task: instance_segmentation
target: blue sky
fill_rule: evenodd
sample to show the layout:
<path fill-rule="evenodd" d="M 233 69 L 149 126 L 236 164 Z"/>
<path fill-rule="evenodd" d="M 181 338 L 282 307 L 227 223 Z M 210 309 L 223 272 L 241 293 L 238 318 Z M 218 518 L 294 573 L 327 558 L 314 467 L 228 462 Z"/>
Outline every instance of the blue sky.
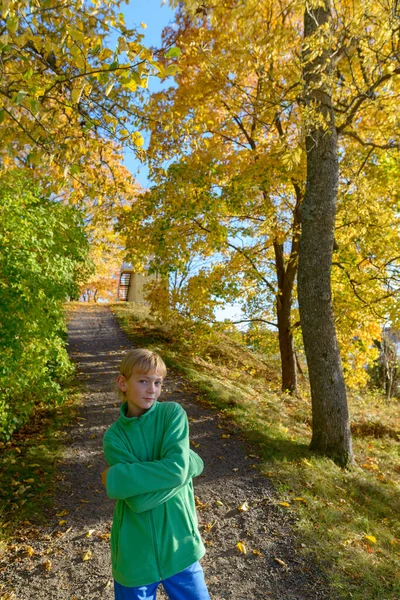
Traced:
<path fill-rule="evenodd" d="M 147 46 L 161 47 L 161 33 L 164 27 L 173 21 L 174 12 L 169 6 L 168 1 L 161 5 L 161 0 L 130 0 L 129 4 L 121 6 L 121 9 L 125 16 L 126 24 L 128 28 L 138 27 L 136 28 L 145 35 L 143 43 Z M 147 167 L 139 162 L 135 157 L 133 151 L 126 150 L 125 155 L 125 164 L 143 187 L 149 187 L 148 172 Z M 149 80 L 149 91 L 155 91 L 160 89 L 161 82 L 155 76 Z M 148 27 L 144 30 L 140 23 L 145 23 Z M 171 85 L 169 83 L 163 85 Z"/>

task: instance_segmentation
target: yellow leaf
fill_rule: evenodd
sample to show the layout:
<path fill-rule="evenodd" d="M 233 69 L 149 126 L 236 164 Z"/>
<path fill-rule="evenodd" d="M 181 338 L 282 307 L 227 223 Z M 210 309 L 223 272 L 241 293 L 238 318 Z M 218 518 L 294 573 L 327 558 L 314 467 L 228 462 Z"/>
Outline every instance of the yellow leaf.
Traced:
<path fill-rule="evenodd" d="M 290 503 L 286 502 L 279 502 L 278 504 L 281 506 L 285 507 L 289 507 L 290 505 Z"/>
<path fill-rule="evenodd" d="M 58 524 L 59 524 L 59 526 L 65 525 L 67 522 L 66 520 L 60 520 Z"/>
<path fill-rule="evenodd" d="M 372 535 L 366 535 L 364 536 L 366 540 L 370 541 L 371 543 L 376 544 L 376 537 Z"/>
<path fill-rule="evenodd" d="M 58 513 L 56 513 L 57 518 L 58 517 L 61 517 L 66 515 L 70 513 L 69 512 L 68 510 L 64 510 Z"/>
<path fill-rule="evenodd" d="M 143 146 L 144 142 L 144 138 L 142 136 L 139 132 L 134 132 L 131 136 L 132 141 L 135 145 L 139 147 Z"/>
<path fill-rule="evenodd" d="M 111 82 L 107 87 L 105 93 L 106 96 L 110 96 L 109 95 L 112 90 L 114 86 L 115 82 Z"/>
<path fill-rule="evenodd" d="M 111 56 L 113 55 L 113 51 L 107 48 L 104 48 L 101 52 L 99 56 L 99 58 L 101 61 L 105 60 Z"/>
<path fill-rule="evenodd" d="M 263 555 L 260 551 L 255 549 L 256 550 L 252 550 L 252 552 L 254 555 L 262 557 Z"/>
<path fill-rule="evenodd" d="M 87 538 L 91 537 L 92 535 L 95 531 L 94 529 L 89 529 L 86 535 Z"/>
<path fill-rule="evenodd" d="M 223 502 L 222 502 L 219 500 L 218 500 L 214 503 L 218 506 L 224 506 Z"/>
<path fill-rule="evenodd" d="M 34 481 L 34 478 L 30 478 L 23 481 L 26 483 L 34 483 L 35 479 Z"/>
<path fill-rule="evenodd" d="M 51 560 L 47 559 L 44 563 L 42 563 L 46 571 L 50 571 L 52 567 L 52 563 Z"/>
<path fill-rule="evenodd" d="M 249 507 L 247 502 L 246 500 L 243 504 L 238 507 L 238 510 L 241 511 L 248 511 L 249 509 Z"/>
<path fill-rule="evenodd" d="M 304 498 L 300 497 L 296 497 L 292 499 L 294 500 L 294 501 L 306 503 L 306 500 Z"/>
<path fill-rule="evenodd" d="M 239 551 L 240 553 L 247 554 L 247 550 L 245 546 L 242 542 L 239 541 L 236 545 L 236 547 Z"/>
<path fill-rule="evenodd" d="M 141 26 L 143 29 L 147 29 L 147 24 L 143 22 L 141 22 Z"/>
<path fill-rule="evenodd" d="M 82 553 L 81 557 L 82 559 L 82 561 L 87 561 L 91 559 L 92 557 L 92 553 L 90 549 Z"/>
<path fill-rule="evenodd" d="M 274 557 L 275 562 L 276 562 L 283 567 L 286 566 L 287 566 L 285 562 L 278 558 Z"/>
<path fill-rule="evenodd" d="M 35 552 L 33 548 L 31 546 L 27 545 L 25 546 L 24 547 L 24 553 L 28 556 L 33 556 Z"/>

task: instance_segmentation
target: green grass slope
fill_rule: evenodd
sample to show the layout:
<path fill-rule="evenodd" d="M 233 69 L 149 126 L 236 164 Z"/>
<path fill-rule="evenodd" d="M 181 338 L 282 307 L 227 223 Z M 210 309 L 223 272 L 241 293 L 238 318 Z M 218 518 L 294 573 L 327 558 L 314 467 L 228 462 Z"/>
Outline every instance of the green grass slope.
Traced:
<path fill-rule="evenodd" d="M 145 307 L 131 303 L 120 303 L 111 307 L 123 329 L 131 336 L 136 346 L 148 347 L 160 352 L 167 364 L 182 373 L 201 394 L 204 401 L 239 427 L 245 439 L 252 444 L 261 459 L 261 472 L 274 481 L 279 502 L 295 516 L 299 546 L 304 554 L 311 553 L 320 561 L 338 595 L 346 599 L 363 600 L 379 600 L 400 599 L 400 496 L 400 477 L 399 454 L 400 422 L 398 402 L 387 403 L 381 395 L 365 391 L 349 394 L 354 448 L 356 463 L 352 470 L 343 470 L 330 460 L 311 453 L 308 448 L 311 437 L 311 406 L 308 389 L 304 381 L 298 398 L 283 394 L 279 389 L 279 373 L 274 360 L 255 354 L 242 345 L 234 335 L 188 322 L 161 323 L 151 316 Z"/>

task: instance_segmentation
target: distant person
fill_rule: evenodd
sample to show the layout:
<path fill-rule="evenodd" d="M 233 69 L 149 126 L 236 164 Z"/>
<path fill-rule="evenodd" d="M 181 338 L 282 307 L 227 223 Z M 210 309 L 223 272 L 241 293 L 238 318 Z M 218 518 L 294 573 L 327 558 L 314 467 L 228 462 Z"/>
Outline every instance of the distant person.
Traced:
<path fill-rule="evenodd" d="M 115 600 L 155 600 L 158 586 L 161 582 L 170 600 L 210 600 L 199 559 L 204 555 L 205 550 L 199 533 L 194 499 L 192 478 L 201 474 L 204 465 L 201 458 L 189 448 L 188 421 L 184 408 L 174 402 L 158 402 L 166 369 L 165 363 L 157 353 L 144 349 L 136 349 L 127 353 L 121 363 L 117 380 L 119 395 L 124 400 L 118 420 L 109 427 L 103 438 L 104 454 L 110 467 L 103 472 L 102 479 L 109 497 L 116 500 L 111 535 L 111 555 Z"/>

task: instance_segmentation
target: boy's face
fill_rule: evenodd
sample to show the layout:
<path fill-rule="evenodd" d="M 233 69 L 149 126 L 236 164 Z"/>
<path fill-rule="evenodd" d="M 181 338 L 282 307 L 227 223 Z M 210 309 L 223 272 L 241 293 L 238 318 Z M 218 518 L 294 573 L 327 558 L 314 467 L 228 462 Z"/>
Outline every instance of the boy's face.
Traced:
<path fill-rule="evenodd" d="M 145 374 L 143 373 L 133 372 L 128 379 L 121 375 L 117 378 L 118 387 L 125 395 L 128 405 L 126 417 L 138 417 L 145 413 L 154 403 L 160 395 L 163 378 L 158 372 L 154 372 Z"/>

